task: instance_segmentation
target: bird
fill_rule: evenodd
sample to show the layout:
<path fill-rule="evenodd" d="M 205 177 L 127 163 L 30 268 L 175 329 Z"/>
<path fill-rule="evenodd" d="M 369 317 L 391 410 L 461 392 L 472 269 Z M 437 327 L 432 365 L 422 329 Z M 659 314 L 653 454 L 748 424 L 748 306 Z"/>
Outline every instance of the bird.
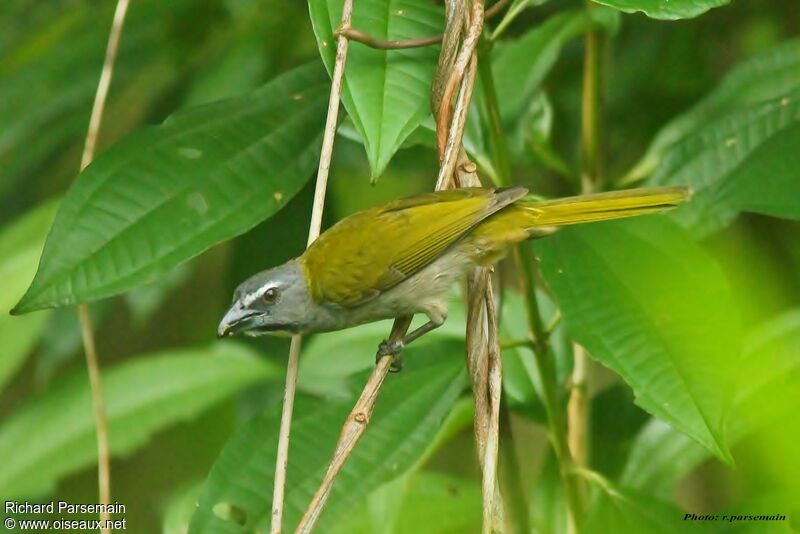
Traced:
<path fill-rule="evenodd" d="M 256 273 L 236 288 L 231 305 L 220 322 L 217 333 L 219 337 L 240 334 L 255 336 L 266 334 L 287 335 L 336 331 L 375 321 L 424 314 L 429 321 L 397 340 L 384 340 L 379 346 L 377 358 L 387 355 L 397 357 L 406 345 L 444 324 L 447 317 L 447 295 L 452 285 L 475 266 L 489 266 L 500 260 L 512 246 L 525 240 L 549 235 L 562 226 L 651 214 L 675 207 L 688 197 L 689 189 L 681 187 L 644 188 L 592 194 L 549 200 L 530 195 L 526 187 L 514 186 L 505 188 L 463 188 L 427 193 L 396 200 L 358 212 L 343 219 L 324 232 L 298 257 L 276 267 Z"/>

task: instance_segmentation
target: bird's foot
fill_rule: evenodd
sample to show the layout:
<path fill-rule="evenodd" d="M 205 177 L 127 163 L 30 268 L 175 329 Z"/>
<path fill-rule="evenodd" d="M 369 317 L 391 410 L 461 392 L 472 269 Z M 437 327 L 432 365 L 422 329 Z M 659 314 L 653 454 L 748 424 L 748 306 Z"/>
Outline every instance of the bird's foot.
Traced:
<path fill-rule="evenodd" d="M 391 372 L 398 372 L 402 370 L 404 362 L 400 354 L 404 348 L 404 344 L 402 341 L 384 340 L 379 346 L 376 356 L 376 364 L 383 356 L 392 356 L 392 361 L 389 370 Z"/>

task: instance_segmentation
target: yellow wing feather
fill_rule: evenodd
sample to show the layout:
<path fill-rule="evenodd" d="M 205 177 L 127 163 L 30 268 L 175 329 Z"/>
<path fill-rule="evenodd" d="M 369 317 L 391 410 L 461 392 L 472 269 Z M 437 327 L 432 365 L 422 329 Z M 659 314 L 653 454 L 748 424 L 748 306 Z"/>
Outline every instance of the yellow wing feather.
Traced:
<path fill-rule="evenodd" d="M 328 302 L 346 306 L 356 306 L 378 295 L 425 267 L 484 219 L 528 193 L 525 188 L 497 190 L 475 188 L 453 190 L 416 196 L 369 209 L 346 218 L 325 232 L 299 259 L 306 272 L 312 296 L 318 302 Z"/>

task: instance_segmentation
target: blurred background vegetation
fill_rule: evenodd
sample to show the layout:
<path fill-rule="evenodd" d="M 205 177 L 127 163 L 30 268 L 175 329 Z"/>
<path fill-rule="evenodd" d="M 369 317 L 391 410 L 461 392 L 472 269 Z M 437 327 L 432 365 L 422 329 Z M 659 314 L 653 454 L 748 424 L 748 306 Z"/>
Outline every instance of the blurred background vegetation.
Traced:
<path fill-rule="evenodd" d="M 697 256 L 664 265 L 656 254 L 636 265 L 651 275 L 626 279 L 632 291 L 658 284 L 659 309 L 692 317 L 714 343 L 743 335 L 747 360 L 715 351 L 722 374 L 744 370 L 733 397 L 748 396 L 727 431 L 735 469 L 633 404 L 633 393 L 617 375 L 596 362 L 591 395 L 591 468 L 627 491 L 631 509 L 596 496 L 594 529 L 671 530 L 682 515 L 676 508 L 700 514 L 739 509 L 754 513 L 794 515 L 796 529 L 800 496 L 800 427 L 796 423 L 800 397 L 800 222 L 747 213 L 696 235 Z M 112 420 L 113 498 L 126 505 L 129 532 L 184 532 L 200 488 L 232 434 L 256 414 L 276 412 L 282 393 L 287 341 L 266 338 L 219 347 L 214 331 L 235 286 L 247 276 L 297 255 L 304 249 L 313 190 L 310 180 L 282 211 L 241 236 L 214 247 L 152 284 L 91 304 L 102 368 L 112 370 L 140 361 L 140 368 L 106 377 L 106 392 L 118 392 L 119 420 Z M 8 311 L 29 285 L 59 199 L 75 180 L 114 5 L 90 0 L 4 0 L 0 6 L 0 273 L 4 273 L 0 299 Z M 133 0 L 127 20 L 100 140 L 99 153 L 143 125 L 156 125 L 178 110 L 247 93 L 295 66 L 320 60 L 306 2 L 275 0 Z M 800 34 L 800 12 L 796 0 L 737 0 L 696 18 L 676 21 L 653 20 L 639 13 L 610 17 L 615 30 L 604 53 L 603 172 L 606 188 L 624 178 L 648 150 L 656 133 L 715 89 L 734 67 Z M 0 497 L 95 502 L 96 496 L 95 449 L 77 318 L 73 307 L 0 320 Z M 437 445 L 402 461 L 407 475 L 376 487 L 339 531 L 443 532 L 476 532 L 480 524 L 480 485 L 466 394 L 448 390 L 449 404 L 439 409 L 449 422 Z M 578 34 L 562 43 L 537 95 L 538 107 L 526 112 L 520 148 L 514 148 L 512 179 L 547 197 L 575 193 L 579 158 L 583 41 Z M 424 140 L 399 150 L 375 184 L 359 137 L 347 122 L 337 140 L 325 214 L 326 225 L 376 202 L 432 189 L 437 167 L 436 153 Z M 562 531 L 558 477 L 548 448 L 535 374 L 517 351 L 508 351 L 506 387 L 521 478 L 536 532 Z M 318 409 L 314 403 L 334 406 L 330 416 L 311 425 L 332 444 L 350 395 L 359 388 L 378 342 L 389 331 L 383 323 L 350 335 L 323 335 L 311 339 L 304 354 L 298 417 Z M 549 283 L 568 262 L 573 246 L 615 247 L 615 231 L 599 226 L 542 245 L 544 275 Z M 440 356 L 461 362 L 458 313 L 455 309 L 452 330 L 407 356 L 424 362 L 408 370 L 408 385 L 394 393 L 400 404 L 417 393 L 412 381 Z M 567 9 L 585 9 L 581 1 L 558 1 L 524 10 L 506 29 L 503 38 L 511 43 Z M 506 302 L 507 342 L 525 335 L 513 282 Z M 760 532 L 791 531 L 789 524 L 705 525 L 713 531 Z M 633 232 L 660 236 L 665 249 L 684 238 L 646 222 Z M 568 335 L 560 325 L 553 339 L 565 367 L 570 366 Z M 172 353 L 202 359 L 223 358 L 200 373 Z M 671 272 L 685 268 L 693 294 L 687 301 Z M 608 259 L 611 270 L 631 259 L 623 247 Z M 571 309 L 556 281 L 551 290 L 567 317 Z M 582 324 L 575 318 L 565 324 L 574 340 Z M 735 314 L 741 326 L 731 333 L 725 314 Z M 785 83 L 787 89 L 800 86 L 800 71 Z M 151 385 L 152 397 L 146 402 L 135 395 Z M 800 206 L 797 186 L 785 202 Z M 270 420 L 265 422 L 265 439 L 275 439 Z M 436 419 L 428 422 L 428 438 L 440 427 Z M 697 302 L 720 298 L 698 312 Z M 724 278 L 725 298 L 713 291 Z"/>

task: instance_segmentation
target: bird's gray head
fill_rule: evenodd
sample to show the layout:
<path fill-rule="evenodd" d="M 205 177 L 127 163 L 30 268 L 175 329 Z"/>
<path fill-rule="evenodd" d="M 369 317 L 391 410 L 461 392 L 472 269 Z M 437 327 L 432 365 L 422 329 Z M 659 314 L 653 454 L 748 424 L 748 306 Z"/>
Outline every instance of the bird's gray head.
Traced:
<path fill-rule="evenodd" d="M 283 265 L 255 274 L 235 289 L 232 305 L 218 326 L 218 333 L 220 337 L 242 333 L 251 336 L 267 334 L 289 334 L 301 332 L 308 318 L 308 310 L 312 304 L 301 266 L 296 261 L 292 260 Z"/>

